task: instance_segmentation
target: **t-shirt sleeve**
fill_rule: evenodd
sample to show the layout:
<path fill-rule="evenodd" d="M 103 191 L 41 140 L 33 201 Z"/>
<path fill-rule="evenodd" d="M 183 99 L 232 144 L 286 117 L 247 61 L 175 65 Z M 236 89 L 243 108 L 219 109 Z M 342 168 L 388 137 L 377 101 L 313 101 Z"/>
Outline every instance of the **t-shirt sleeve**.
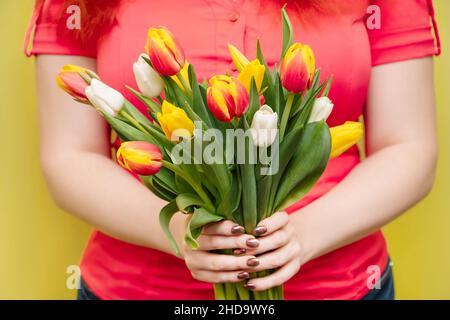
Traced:
<path fill-rule="evenodd" d="M 76 23 L 73 22 L 78 18 L 73 16 L 79 14 L 75 8 L 70 8 L 66 0 L 45 0 L 40 2 L 34 9 L 33 14 L 29 22 L 24 45 L 24 53 L 28 56 L 43 54 L 72 55 L 76 55 L 96 58 L 96 39 L 92 39 L 88 41 L 82 41 L 77 39 L 74 34 L 81 31 L 76 29 Z"/>
<path fill-rule="evenodd" d="M 438 31 L 434 15 L 434 10 L 432 0 L 374 0 L 369 8 L 366 24 L 370 41 L 373 66 L 387 63 L 407 60 L 440 54 L 440 43 Z"/>

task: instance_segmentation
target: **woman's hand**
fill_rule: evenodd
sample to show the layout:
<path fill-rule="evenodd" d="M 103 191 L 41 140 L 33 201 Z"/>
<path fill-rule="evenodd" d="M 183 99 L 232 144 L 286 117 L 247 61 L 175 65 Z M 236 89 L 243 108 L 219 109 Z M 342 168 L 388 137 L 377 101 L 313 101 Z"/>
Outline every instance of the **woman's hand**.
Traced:
<path fill-rule="evenodd" d="M 299 271 L 302 251 L 299 240 L 295 235 L 294 229 L 289 223 L 289 218 L 287 212 L 278 212 L 270 217 L 260 222 L 253 232 L 257 239 L 251 235 L 244 234 L 244 228 L 231 221 L 225 221 L 214 223 L 204 227 L 202 233 L 198 239 L 199 249 L 193 250 L 184 244 L 183 248 L 185 261 L 195 279 L 211 283 L 238 282 L 249 278 L 251 272 L 280 268 L 277 271 L 265 277 L 252 279 L 245 285 L 248 289 L 258 291 L 267 289 L 281 284 L 285 282 Z M 234 255 L 228 255 L 209 251 L 228 249 L 233 250 Z"/>
<path fill-rule="evenodd" d="M 238 282 L 249 278 L 249 274 L 246 270 L 253 266 L 257 266 L 259 262 L 254 255 L 241 255 L 247 251 L 258 247 L 260 243 L 254 236 L 246 234 L 244 228 L 231 221 L 221 221 L 204 227 L 202 233 L 197 240 L 199 244 L 199 249 L 193 250 L 186 245 L 182 245 L 185 263 L 190 270 L 193 277 L 198 280 L 213 283 Z M 210 252 L 214 250 L 222 250 L 225 249 L 231 249 L 236 255 L 230 255 Z"/>
<path fill-rule="evenodd" d="M 278 212 L 267 218 L 261 221 L 252 233 L 259 237 L 259 247 L 247 250 L 247 254 L 256 256 L 259 263 L 256 267 L 246 269 L 247 272 L 253 272 L 274 269 L 279 269 L 267 276 L 259 278 L 254 278 L 248 281 L 245 286 L 250 290 L 259 291 L 274 287 L 283 284 L 298 272 L 303 261 L 302 249 L 299 238 L 297 237 L 295 228 L 291 226 L 288 214 L 285 212 Z"/>

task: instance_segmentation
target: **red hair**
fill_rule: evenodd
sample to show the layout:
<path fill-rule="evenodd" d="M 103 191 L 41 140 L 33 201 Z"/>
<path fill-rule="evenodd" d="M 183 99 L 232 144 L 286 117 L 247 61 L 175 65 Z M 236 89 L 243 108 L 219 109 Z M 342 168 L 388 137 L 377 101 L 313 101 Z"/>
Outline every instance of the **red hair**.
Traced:
<path fill-rule="evenodd" d="M 77 40 L 84 42 L 90 39 L 95 35 L 101 34 L 105 30 L 114 22 L 116 11 L 121 1 L 132 1 L 130 0 L 64 0 L 66 5 L 61 8 L 62 11 L 60 16 L 63 17 L 67 7 L 71 5 L 75 5 L 79 6 L 81 14 L 81 30 L 70 30 L 70 34 L 65 34 L 63 35 L 73 37 Z M 328 10 L 325 0 L 273 0 L 281 5 L 285 4 L 294 7 L 300 11 L 308 8 L 317 10 L 318 11 Z M 60 30 L 64 30 L 68 33 L 65 27 L 65 20 L 61 18 L 61 26 Z M 46 0 L 36 0 L 36 6 L 37 6 Z"/>

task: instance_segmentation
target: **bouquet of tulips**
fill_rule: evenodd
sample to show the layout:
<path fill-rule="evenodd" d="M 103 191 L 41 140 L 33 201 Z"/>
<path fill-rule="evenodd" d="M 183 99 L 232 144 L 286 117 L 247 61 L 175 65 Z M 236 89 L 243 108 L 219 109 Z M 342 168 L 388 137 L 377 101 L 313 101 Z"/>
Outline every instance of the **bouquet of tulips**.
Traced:
<path fill-rule="evenodd" d="M 323 172 L 330 158 L 338 156 L 359 140 L 362 134 L 362 125 L 356 122 L 351 122 L 329 129 L 325 121 L 334 107 L 328 96 L 331 80 L 320 81 L 320 70 L 316 70 L 314 54 L 310 46 L 294 43 L 291 23 L 283 7 L 282 12 L 283 41 L 280 66 L 269 70 L 258 42 L 256 46 L 256 59 L 249 61 L 235 46 L 229 45 L 232 59 L 239 73 L 236 77 L 224 74 L 211 77 L 208 82 L 198 83 L 194 67 L 186 62 L 183 50 L 169 31 L 162 27 L 149 29 L 146 50 L 132 67 L 140 91 L 127 87 L 148 109 L 148 115 L 139 112 L 122 94 L 103 83 L 94 72 L 75 66 L 64 66 L 57 78 L 58 85 L 78 101 L 93 106 L 106 120 L 119 136 L 122 142 L 117 152 L 117 161 L 124 168 L 138 175 L 144 184 L 157 196 L 167 201 L 160 213 L 160 223 L 175 252 L 179 253 L 175 240 L 169 230 L 169 222 L 175 213 L 181 212 L 190 216 L 184 240 L 192 248 L 198 247 L 197 238 L 206 224 L 228 219 L 242 226 L 250 234 L 261 220 L 299 200 L 311 189 Z M 259 292 L 248 291 L 242 283 L 215 284 L 216 299 L 283 299 L 282 286 Z M 274 271 L 251 273 L 251 277 L 264 276 Z M 222 254 L 233 254 L 230 249 Z"/>

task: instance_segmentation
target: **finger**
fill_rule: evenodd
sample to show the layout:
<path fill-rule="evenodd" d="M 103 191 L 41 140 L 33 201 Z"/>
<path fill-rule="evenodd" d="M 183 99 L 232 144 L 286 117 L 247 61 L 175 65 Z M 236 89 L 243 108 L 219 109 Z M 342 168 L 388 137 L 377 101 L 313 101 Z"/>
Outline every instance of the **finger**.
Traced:
<path fill-rule="evenodd" d="M 257 255 L 274 250 L 280 248 L 284 246 L 289 242 L 290 238 L 289 234 L 285 228 L 277 231 L 269 235 L 258 238 L 259 246 L 255 248 L 250 248 L 246 250 L 247 253 L 253 255 Z"/>
<path fill-rule="evenodd" d="M 298 259 L 294 259 L 272 274 L 265 277 L 259 278 L 255 278 L 250 280 L 246 283 L 245 287 L 253 291 L 260 291 L 264 290 L 283 284 L 296 274 L 300 268 L 300 263 Z"/>
<path fill-rule="evenodd" d="M 285 211 L 281 211 L 275 213 L 271 216 L 261 221 L 258 225 L 253 231 L 253 234 L 259 236 L 265 236 L 270 234 L 280 229 L 285 226 L 288 222 L 289 220 L 288 215 Z"/>
<path fill-rule="evenodd" d="M 207 235 L 200 235 L 197 240 L 200 250 L 207 250 L 205 251 L 214 250 L 228 249 L 243 248 L 255 248 L 259 246 L 259 240 L 250 235 L 229 236 Z"/>
<path fill-rule="evenodd" d="M 209 235 L 222 235 L 226 236 L 243 234 L 245 233 L 245 229 L 241 226 L 232 221 L 228 220 L 224 220 L 219 222 L 211 223 L 203 227 L 202 234 Z"/>
<path fill-rule="evenodd" d="M 247 268 L 246 270 L 252 272 L 265 270 L 269 270 L 284 266 L 286 264 L 293 259 L 299 256 L 299 251 L 293 242 L 291 242 L 286 245 L 274 251 L 258 256 L 259 264 L 251 268 Z"/>
<path fill-rule="evenodd" d="M 237 256 L 221 254 L 212 253 L 204 251 L 192 251 L 191 253 L 185 256 L 185 260 L 186 264 L 190 270 L 221 271 L 240 271 L 245 269 L 254 264 L 254 260 L 258 260 L 253 256 Z"/>
<path fill-rule="evenodd" d="M 250 277 L 249 273 L 244 271 L 236 271 L 216 272 L 201 270 L 199 270 L 191 273 L 194 279 L 206 282 L 213 283 L 233 283 L 240 282 Z"/>

